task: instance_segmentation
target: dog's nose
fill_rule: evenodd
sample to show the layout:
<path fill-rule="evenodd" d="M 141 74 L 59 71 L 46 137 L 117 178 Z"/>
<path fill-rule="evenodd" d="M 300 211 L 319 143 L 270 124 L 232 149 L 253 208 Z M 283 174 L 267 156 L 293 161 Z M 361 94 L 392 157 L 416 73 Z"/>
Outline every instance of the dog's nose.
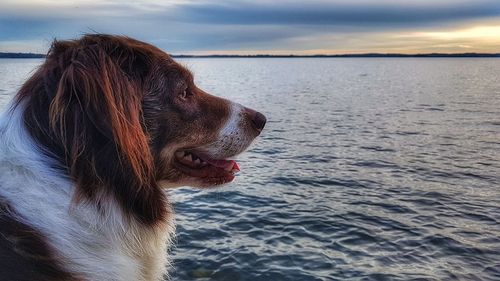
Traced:
<path fill-rule="evenodd" d="M 246 117 L 250 122 L 252 127 L 260 134 L 260 133 L 263 129 L 265 125 L 267 120 L 265 116 L 261 113 L 249 108 L 244 107 L 244 109 Z"/>
<path fill-rule="evenodd" d="M 265 116 L 261 113 L 259 112 L 255 112 L 255 113 L 252 117 L 252 124 L 255 129 L 260 132 L 262 131 L 265 125 L 267 120 Z"/>

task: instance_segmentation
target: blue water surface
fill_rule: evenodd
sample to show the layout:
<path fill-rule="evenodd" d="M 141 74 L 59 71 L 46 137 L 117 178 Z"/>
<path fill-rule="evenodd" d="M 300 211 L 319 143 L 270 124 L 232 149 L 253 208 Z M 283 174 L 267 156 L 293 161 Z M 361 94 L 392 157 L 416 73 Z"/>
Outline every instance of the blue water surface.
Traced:
<path fill-rule="evenodd" d="M 169 192 L 176 213 L 178 233 L 172 255 L 171 280 L 228 281 L 291 280 L 500 280 L 500 59 L 482 58 L 295 58 L 231 59 L 184 59 L 178 60 L 192 70 L 200 87 L 211 93 L 228 98 L 263 112 L 269 120 L 264 132 L 248 152 L 237 158 L 242 170 L 233 184 L 221 189 L 209 191 L 185 188 Z M 0 60 L 0 106 L 4 106 L 40 60 Z"/>

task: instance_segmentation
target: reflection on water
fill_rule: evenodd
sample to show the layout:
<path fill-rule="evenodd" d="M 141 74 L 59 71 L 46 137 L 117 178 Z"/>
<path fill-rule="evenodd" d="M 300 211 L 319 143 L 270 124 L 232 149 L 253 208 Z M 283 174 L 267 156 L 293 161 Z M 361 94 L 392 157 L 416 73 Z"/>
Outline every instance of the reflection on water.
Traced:
<path fill-rule="evenodd" d="M 200 86 L 211 93 L 227 97 L 265 113 L 269 121 L 263 134 L 250 151 L 238 158 L 242 171 L 231 186 L 211 192 L 185 188 L 170 192 L 177 215 L 178 230 L 177 245 L 173 251 L 173 280 L 359 280 L 499 280 L 500 273 L 500 59 L 410 59 L 406 58 L 368 59 L 316 59 L 185 59 L 179 60 L 193 71 Z M 38 60 L 0 60 L 0 105 L 4 105 Z"/>

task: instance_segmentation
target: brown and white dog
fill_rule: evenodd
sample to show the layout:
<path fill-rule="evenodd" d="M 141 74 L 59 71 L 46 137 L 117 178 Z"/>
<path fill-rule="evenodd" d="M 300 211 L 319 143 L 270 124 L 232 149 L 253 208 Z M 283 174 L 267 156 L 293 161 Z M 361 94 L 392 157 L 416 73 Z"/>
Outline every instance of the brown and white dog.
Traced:
<path fill-rule="evenodd" d="M 126 37 L 95 34 L 85 36 L 78 40 L 54 42 L 44 63 L 22 87 L 12 103 L 0 120 L 0 280 L 162 280 L 167 263 L 166 251 L 174 230 L 172 209 L 162 189 L 185 185 L 201 187 L 211 187 L 231 182 L 238 167 L 231 158 L 245 150 L 264 127 L 266 120 L 262 114 L 227 100 L 210 95 L 197 87 L 190 72 L 154 46 Z"/>

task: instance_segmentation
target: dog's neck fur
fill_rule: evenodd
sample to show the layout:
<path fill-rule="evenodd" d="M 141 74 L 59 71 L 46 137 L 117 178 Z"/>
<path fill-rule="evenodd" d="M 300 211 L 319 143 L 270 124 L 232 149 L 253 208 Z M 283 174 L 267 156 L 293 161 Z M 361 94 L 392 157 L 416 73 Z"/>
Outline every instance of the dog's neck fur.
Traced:
<path fill-rule="evenodd" d="M 63 267 L 79 279 L 88 280 L 161 280 L 166 271 L 167 260 L 166 251 L 174 231 L 172 209 L 167 205 L 168 218 L 156 225 L 146 226 L 125 215 L 120 206 L 109 194 L 100 194 L 98 202 L 74 202 L 75 187 L 71 180 L 58 171 L 54 170 L 51 158 L 46 156 L 34 142 L 24 126 L 23 119 L 23 105 L 19 104 L 6 111 L 0 120 L 0 196 L 9 202 L 18 216 L 16 219 L 32 227 L 43 235 L 62 263 Z"/>

